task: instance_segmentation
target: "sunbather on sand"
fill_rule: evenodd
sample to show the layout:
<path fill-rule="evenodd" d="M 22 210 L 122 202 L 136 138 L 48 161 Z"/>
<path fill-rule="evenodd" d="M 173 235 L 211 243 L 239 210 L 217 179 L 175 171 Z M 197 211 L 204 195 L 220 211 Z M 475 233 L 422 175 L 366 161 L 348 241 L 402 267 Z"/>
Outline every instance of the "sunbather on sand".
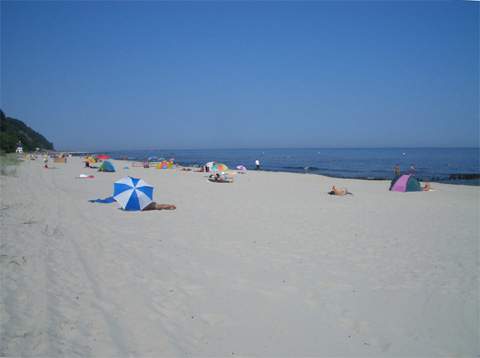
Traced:
<path fill-rule="evenodd" d="M 432 189 L 430 184 L 428 183 L 426 183 L 422 189 L 424 191 L 430 191 Z"/>
<path fill-rule="evenodd" d="M 155 202 L 152 202 L 143 209 L 143 211 L 154 210 L 175 210 L 176 208 L 176 206 L 172 204 L 159 204 Z"/>
<path fill-rule="evenodd" d="M 334 195 L 343 196 L 349 194 L 349 195 L 353 195 L 353 193 L 349 192 L 347 188 L 336 188 L 334 184 L 332 187 L 332 190 L 327 194 Z"/>
<path fill-rule="evenodd" d="M 231 183 L 233 182 L 233 178 L 225 174 L 215 173 L 217 174 L 211 174 L 208 179 L 209 181 L 223 183 Z"/>

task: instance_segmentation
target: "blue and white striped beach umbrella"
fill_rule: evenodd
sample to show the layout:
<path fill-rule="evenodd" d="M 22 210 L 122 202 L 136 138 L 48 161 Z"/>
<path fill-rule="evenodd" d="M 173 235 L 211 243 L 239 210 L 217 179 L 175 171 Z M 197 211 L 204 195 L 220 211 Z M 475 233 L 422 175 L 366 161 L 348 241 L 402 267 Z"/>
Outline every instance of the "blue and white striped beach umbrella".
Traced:
<path fill-rule="evenodd" d="M 138 211 L 143 209 L 152 202 L 153 196 L 153 187 L 141 179 L 130 177 L 126 177 L 119 180 L 114 183 L 114 192 L 113 197 L 121 206 L 124 210 L 131 211 Z"/>

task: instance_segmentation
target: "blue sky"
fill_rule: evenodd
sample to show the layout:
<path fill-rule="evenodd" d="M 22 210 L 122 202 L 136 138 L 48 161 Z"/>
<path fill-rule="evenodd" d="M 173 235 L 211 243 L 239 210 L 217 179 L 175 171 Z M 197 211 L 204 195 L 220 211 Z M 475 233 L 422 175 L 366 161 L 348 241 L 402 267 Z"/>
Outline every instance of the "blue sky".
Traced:
<path fill-rule="evenodd" d="M 8 115 L 22 120 L 52 141 L 58 149 L 81 150 L 173 148 L 274 147 L 468 146 L 479 146 L 479 2 L 13 2 L 1 1 L 1 108 Z"/>

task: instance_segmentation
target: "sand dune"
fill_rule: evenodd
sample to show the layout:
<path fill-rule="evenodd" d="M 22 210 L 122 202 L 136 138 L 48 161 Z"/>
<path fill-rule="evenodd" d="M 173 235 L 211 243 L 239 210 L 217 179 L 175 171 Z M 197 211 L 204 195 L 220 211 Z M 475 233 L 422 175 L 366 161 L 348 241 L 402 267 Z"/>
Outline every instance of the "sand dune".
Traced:
<path fill-rule="evenodd" d="M 1 238 L 0 267 L 2 274 L 0 310 L 1 328 L 0 356 L 92 356 L 97 357 L 250 356 L 266 357 L 287 356 L 478 356 L 479 312 L 478 261 L 480 188 L 474 187 L 434 184 L 436 191 L 424 193 L 388 193 L 388 182 L 333 179 L 315 175 L 257 172 L 236 176 L 235 184 L 210 184 L 202 173 L 136 168 L 122 169 L 127 163 L 115 161 L 118 173 L 99 173 L 84 168 L 78 157 L 65 164 L 54 163 L 57 169 L 44 170 L 39 161 L 22 162 L 15 177 L 1 177 Z M 112 182 L 126 175 L 138 176 L 155 186 L 154 200 L 177 205 L 176 211 L 124 212 L 115 204 L 91 204 L 87 200 L 112 195 Z M 348 187 L 354 196 L 336 197 L 325 194 L 333 183 Z M 95 174 L 95 179 L 75 179 L 80 173 Z"/>

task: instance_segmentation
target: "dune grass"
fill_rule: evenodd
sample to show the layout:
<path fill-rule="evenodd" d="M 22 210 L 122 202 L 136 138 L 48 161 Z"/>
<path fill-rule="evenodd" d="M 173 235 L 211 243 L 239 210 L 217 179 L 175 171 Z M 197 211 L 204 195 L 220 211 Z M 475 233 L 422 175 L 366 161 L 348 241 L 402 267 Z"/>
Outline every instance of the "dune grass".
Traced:
<path fill-rule="evenodd" d="M 17 166 L 20 162 L 16 153 L 6 153 L 0 152 L 0 175 L 3 176 L 16 176 L 16 172 Z"/>

